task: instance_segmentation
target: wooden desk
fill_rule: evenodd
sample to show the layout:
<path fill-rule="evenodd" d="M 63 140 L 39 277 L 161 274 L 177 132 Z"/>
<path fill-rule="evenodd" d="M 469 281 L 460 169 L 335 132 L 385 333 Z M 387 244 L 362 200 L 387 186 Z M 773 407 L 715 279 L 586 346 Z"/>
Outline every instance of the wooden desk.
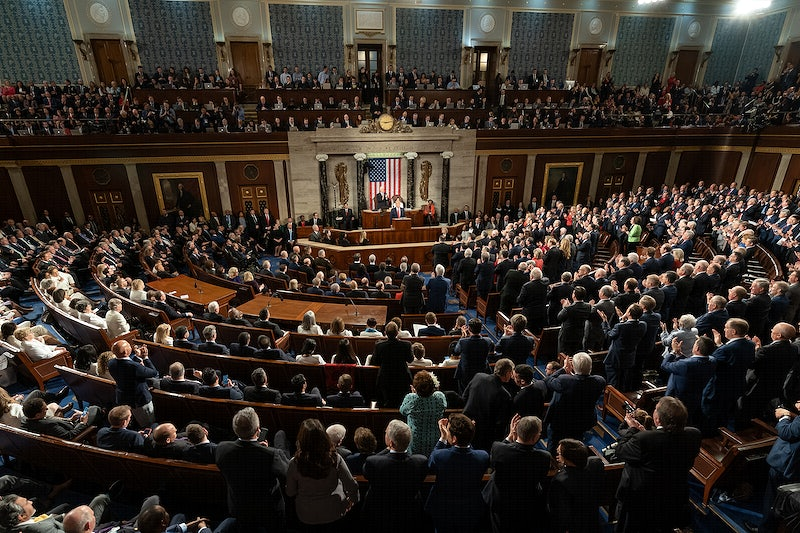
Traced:
<path fill-rule="evenodd" d="M 176 300 L 185 302 L 196 307 L 205 309 L 210 301 L 218 301 L 220 308 L 220 314 L 226 315 L 228 310 L 228 304 L 236 295 L 236 291 L 201 281 L 185 275 L 180 275 L 174 278 L 161 279 L 148 282 L 148 286 L 155 290 L 161 290 L 169 295 L 174 291 L 172 297 Z M 182 295 L 188 295 L 188 298 L 181 298 Z"/>
<path fill-rule="evenodd" d="M 362 210 L 362 229 L 385 229 L 393 226 L 389 210 L 380 211 L 370 210 Z M 425 226 L 424 215 L 421 209 L 405 209 L 406 218 L 411 219 L 411 226 L 416 227 Z"/>
<path fill-rule="evenodd" d="M 386 305 L 358 305 L 358 313 L 356 317 L 354 306 L 346 304 L 347 300 L 342 297 L 342 304 L 336 304 L 286 299 L 282 301 L 274 296 L 270 302 L 270 297 L 265 295 L 258 295 L 252 300 L 239 306 L 238 309 L 248 316 L 258 316 L 259 312 L 269 303 L 271 320 L 295 326 L 300 324 L 306 311 L 310 310 L 315 312 L 317 322 L 323 329 L 327 328 L 332 320 L 337 317 L 341 317 L 347 327 L 358 326 L 360 330 L 365 328 L 367 318 L 371 317 L 376 318 L 379 327 L 385 325 L 387 309 Z"/>

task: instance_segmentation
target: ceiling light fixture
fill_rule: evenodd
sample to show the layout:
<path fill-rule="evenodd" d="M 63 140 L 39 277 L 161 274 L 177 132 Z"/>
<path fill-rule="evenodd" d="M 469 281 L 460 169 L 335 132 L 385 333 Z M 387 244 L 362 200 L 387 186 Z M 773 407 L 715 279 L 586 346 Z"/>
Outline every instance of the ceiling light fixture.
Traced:
<path fill-rule="evenodd" d="M 737 0 L 737 1 L 734 7 L 734 14 L 739 16 L 753 14 L 768 9 L 771 5 L 771 0 Z"/>
<path fill-rule="evenodd" d="M 637 0 L 638 5 L 645 5 L 659 3 L 665 1 L 663 0 Z"/>

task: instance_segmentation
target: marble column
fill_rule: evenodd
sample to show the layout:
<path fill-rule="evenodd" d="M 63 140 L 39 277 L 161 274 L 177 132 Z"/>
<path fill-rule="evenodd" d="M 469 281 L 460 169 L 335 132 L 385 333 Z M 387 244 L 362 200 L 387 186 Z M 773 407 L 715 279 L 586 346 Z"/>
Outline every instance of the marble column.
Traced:
<path fill-rule="evenodd" d="M 418 156 L 418 152 L 408 152 L 403 155 L 407 160 L 407 189 L 406 208 L 413 209 L 415 206 L 416 189 L 415 178 L 415 166 L 414 161 Z"/>
<path fill-rule="evenodd" d="M 21 168 L 17 167 L 9 167 L 8 172 L 15 194 L 19 203 L 22 214 L 24 218 L 30 221 L 37 221 L 37 216 L 35 206 L 34 206 Z"/>
<path fill-rule="evenodd" d="M 329 198 L 327 172 L 327 161 L 329 157 L 327 154 L 317 154 L 316 159 L 319 164 L 320 194 L 321 216 L 323 220 L 326 220 L 329 214 Z"/>
<path fill-rule="evenodd" d="M 144 202 L 136 165 L 137 164 L 125 164 L 126 174 L 133 199 L 135 213 L 141 227 L 148 231 L 150 230 L 146 207 Z"/>
<path fill-rule="evenodd" d="M 442 165 L 442 188 L 440 212 L 445 221 L 447 221 L 449 216 L 449 199 L 450 177 L 450 160 L 454 154 L 450 151 L 441 152 L 441 156 L 443 160 Z"/>
<path fill-rule="evenodd" d="M 365 153 L 357 153 L 353 155 L 357 162 L 356 175 L 356 189 L 357 201 L 358 217 L 360 218 L 363 211 L 367 209 L 368 204 L 366 199 L 364 182 L 367 169 L 364 163 L 367 157 Z"/>
<path fill-rule="evenodd" d="M 76 222 L 81 224 L 85 222 L 86 218 L 72 170 L 72 167 L 68 165 L 59 166 L 65 186 L 68 198 L 70 202 L 71 210 Z"/>

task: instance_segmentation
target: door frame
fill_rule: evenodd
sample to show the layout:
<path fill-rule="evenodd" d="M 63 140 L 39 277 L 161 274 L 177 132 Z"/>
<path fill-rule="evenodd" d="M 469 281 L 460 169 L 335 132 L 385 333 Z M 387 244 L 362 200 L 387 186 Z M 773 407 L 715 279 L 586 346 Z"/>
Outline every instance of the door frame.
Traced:
<path fill-rule="evenodd" d="M 680 53 L 683 51 L 697 51 L 697 59 L 694 66 L 693 73 L 693 77 L 688 84 L 686 80 L 681 79 L 680 81 L 688 85 L 693 86 L 697 81 L 703 59 L 703 46 L 682 46 L 676 50 L 670 52 L 670 59 L 668 63 L 666 76 L 669 77 L 672 73 L 676 71 L 677 64 L 680 59 Z M 677 52 L 673 61 L 671 57 L 674 52 Z M 663 75 L 661 79 L 666 79 Z"/>
<path fill-rule="evenodd" d="M 282 69 L 274 64 L 274 57 L 271 51 L 271 45 L 267 46 L 259 37 L 245 36 L 226 35 L 223 47 L 219 46 L 221 42 L 216 43 L 219 64 L 225 68 L 225 75 L 232 66 L 236 66 L 233 61 L 231 46 L 231 42 L 240 43 L 256 43 L 258 47 L 259 75 L 259 87 L 263 88 L 265 74 L 267 70 L 267 66 L 272 65 L 275 70 L 280 73 Z"/>
<path fill-rule="evenodd" d="M 91 76 L 85 76 L 83 80 L 98 80 L 98 74 L 96 61 L 91 43 L 94 40 L 114 40 L 119 42 L 125 63 L 126 78 L 131 86 L 133 85 L 133 80 L 136 68 L 142 60 L 138 54 L 138 48 L 135 41 L 127 41 L 118 34 L 92 33 L 86 33 L 84 38 L 89 56 L 90 61 L 79 62 L 88 65 L 86 70 L 91 69 Z"/>
<path fill-rule="evenodd" d="M 471 39 L 471 45 L 472 49 L 470 58 L 474 58 L 478 48 L 489 48 L 493 49 L 492 56 L 489 64 L 490 70 L 487 74 L 486 87 L 486 94 L 489 103 L 498 97 L 499 92 L 495 90 L 494 81 L 498 73 L 501 73 L 501 78 L 505 79 L 505 75 L 501 72 L 502 62 L 501 53 L 502 55 L 502 43 L 498 41 L 486 41 Z M 476 66 L 472 63 L 470 76 L 474 76 Z M 494 73 L 490 73 L 492 65 L 494 68 Z M 470 78 L 470 85 L 472 81 Z"/>

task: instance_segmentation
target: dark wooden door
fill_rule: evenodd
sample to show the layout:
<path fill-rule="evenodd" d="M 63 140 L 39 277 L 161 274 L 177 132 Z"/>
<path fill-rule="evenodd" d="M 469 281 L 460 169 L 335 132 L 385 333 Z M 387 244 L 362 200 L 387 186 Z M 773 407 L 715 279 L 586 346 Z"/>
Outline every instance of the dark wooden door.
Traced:
<path fill-rule="evenodd" d="M 577 83 L 582 85 L 585 84 L 590 85 L 598 83 L 602 51 L 598 48 L 582 48 L 580 51 L 577 75 L 576 78 Z"/>
<path fill-rule="evenodd" d="M 356 70 L 360 72 L 361 67 L 365 67 L 368 76 L 371 76 L 375 71 L 383 75 L 384 69 L 382 60 L 383 50 L 383 45 L 375 43 L 370 44 L 366 43 L 357 43 L 357 68 Z"/>
<path fill-rule="evenodd" d="M 786 59 L 781 69 L 782 70 L 786 67 L 786 63 L 792 63 L 793 66 L 796 67 L 800 64 L 800 41 L 795 41 L 789 46 L 789 50 L 786 56 Z"/>
<path fill-rule="evenodd" d="M 497 72 L 497 47 L 493 46 L 479 46 L 474 48 L 473 57 L 474 70 L 473 73 L 473 84 L 483 83 L 489 103 L 494 100 L 496 94 L 495 79 Z"/>
<path fill-rule="evenodd" d="M 91 44 L 98 80 L 98 82 L 102 81 L 109 85 L 111 81 L 119 82 L 121 78 L 128 78 L 128 71 L 122 47 L 122 42 L 118 39 L 92 39 Z"/>
<path fill-rule="evenodd" d="M 696 70 L 699 54 L 699 50 L 680 50 L 676 61 L 675 72 L 677 78 L 684 84 L 688 86 L 694 85 Z"/>
<path fill-rule="evenodd" d="M 104 229 L 108 229 L 119 228 L 131 222 L 131 214 L 127 212 L 121 191 L 115 190 L 101 190 L 99 191 L 91 191 L 92 208 L 92 212 L 99 225 Z"/>
<path fill-rule="evenodd" d="M 264 73 L 262 71 L 260 59 L 259 43 L 255 42 L 246 42 L 230 41 L 230 47 L 231 59 L 233 68 L 235 68 L 239 74 L 245 87 L 260 87 Z"/>

